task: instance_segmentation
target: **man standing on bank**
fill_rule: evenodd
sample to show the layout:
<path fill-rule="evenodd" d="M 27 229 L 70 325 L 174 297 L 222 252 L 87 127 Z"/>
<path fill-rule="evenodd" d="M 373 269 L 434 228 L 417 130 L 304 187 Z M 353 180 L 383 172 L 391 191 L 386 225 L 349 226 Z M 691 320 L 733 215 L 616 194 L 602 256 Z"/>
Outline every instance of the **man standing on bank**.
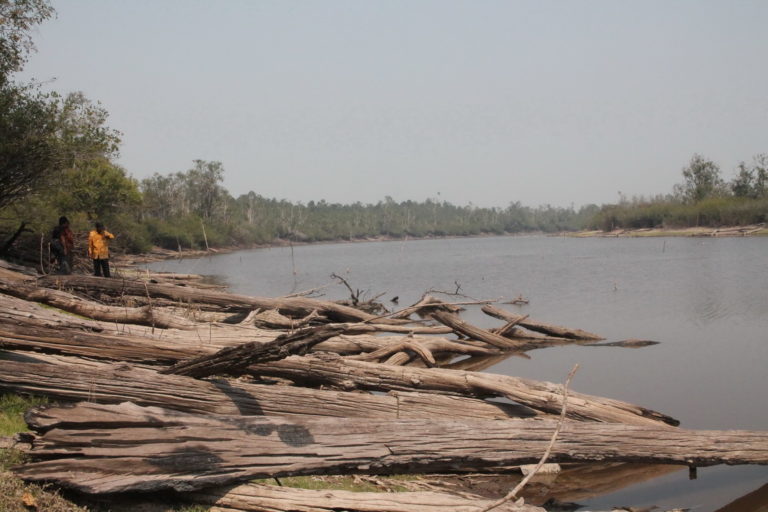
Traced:
<path fill-rule="evenodd" d="M 114 238 L 114 235 L 105 230 L 104 225 L 100 222 L 96 222 L 94 230 L 90 231 L 88 243 L 88 253 L 93 261 L 94 269 L 94 275 L 99 276 L 110 277 L 109 262 L 109 240 Z"/>

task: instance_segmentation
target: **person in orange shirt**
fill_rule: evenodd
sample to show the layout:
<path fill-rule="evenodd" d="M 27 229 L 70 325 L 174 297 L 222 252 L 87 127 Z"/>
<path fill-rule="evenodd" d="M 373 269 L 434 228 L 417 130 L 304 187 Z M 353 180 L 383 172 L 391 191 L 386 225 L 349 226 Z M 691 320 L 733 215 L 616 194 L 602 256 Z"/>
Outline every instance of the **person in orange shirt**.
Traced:
<path fill-rule="evenodd" d="M 109 240 L 113 239 L 114 235 L 105 230 L 104 225 L 100 222 L 96 222 L 94 230 L 90 231 L 88 242 L 88 253 L 93 261 L 94 269 L 94 275 L 99 276 L 110 277 L 109 262 Z"/>

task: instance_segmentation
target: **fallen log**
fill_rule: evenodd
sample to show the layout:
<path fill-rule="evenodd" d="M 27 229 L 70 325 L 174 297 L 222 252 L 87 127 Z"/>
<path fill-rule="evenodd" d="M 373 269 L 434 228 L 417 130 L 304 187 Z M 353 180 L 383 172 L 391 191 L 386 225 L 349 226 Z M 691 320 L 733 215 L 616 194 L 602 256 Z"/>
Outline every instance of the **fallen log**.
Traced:
<path fill-rule="evenodd" d="M 312 356 L 298 357 L 294 356 L 278 361 L 250 366 L 249 370 L 256 375 L 291 379 L 297 383 L 328 384 L 347 389 L 356 388 L 379 391 L 398 390 L 457 394 L 476 397 L 503 397 L 526 406 L 552 414 L 558 414 L 562 406 L 562 394 L 558 384 L 502 375 L 430 368 L 394 367 L 390 365 L 351 360 L 332 354 L 317 354 Z M 569 401 L 568 416 L 574 419 L 644 425 L 679 425 L 678 421 L 664 414 L 617 400 L 573 392 Z"/>
<path fill-rule="evenodd" d="M 14 469 L 24 480 L 49 482 L 88 493 L 103 493 L 170 489 L 185 491 L 267 477 L 314 474 L 388 474 L 408 472 L 475 471 L 536 462 L 549 444 L 556 422 L 515 420 L 497 421 L 382 420 L 343 418 L 304 421 L 258 417 L 196 415 L 132 404 L 108 405 L 81 403 L 69 408 L 55 407 L 32 409 L 25 417 L 31 429 L 38 433 L 30 453 L 34 461 Z M 768 464 L 768 432 L 740 431 L 697 431 L 644 426 L 566 422 L 550 454 L 550 462 L 624 461 L 705 466 L 720 464 Z"/>
<path fill-rule="evenodd" d="M 394 493 L 374 492 L 355 492 L 335 490 L 312 490 L 266 485 L 250 484 L 231 487 L 207 489 L 190 493 L 185 493 L 182 498 L 192 503 L 221 507 L 225 510 L 253 512 L 336 512 L 340 510 L 351 512 L 477 512 L 492 502 L 479 496 L 460 496 L 455 494 L 434 492 L 398 492 Z M 493 509 L 499 512 L 547 512 L 542 508 L 531 505 L 516 505 L 508 503 Z"/>
<path fill-rule="evenodd" d="M 125 364 L 112 365 L 99 362 L 58 356 L 30 356 L 20 353 L 0 353 L 0 391 L 45 396 L 54 400 L 85 401 L 108 404 L 128 401 L 145 406 L 154 406 L 194 413 L 236 415 L 259 415 L 289 417 L 316 417 L 419 418 L 442 417 L 493 420 L 515 418 L 534 418 L 538 413 L 526 407 L 461 397 L 402 392 L 393 392 L 383 395 L 337 391 L 221 380 L 208 381 L 179 376 L 158 374 L 155 370 L 135 368 Z"/>
<path fill-rule="evenodd" d="M 96 291 L 113 295 L 134 295 L 141 296 L 147 294 L 151 297 L 159 297 L 189 303 L 203 303 L 226 307 L 232 310 L 252 310 L 258 308 L 269 310 L 274 309 L 285 315 L 303 318 L 315 310 L 333 321 L 344 322 L 348 321 L 353 322 L 374 320 L 376 317 L 353 308 L 328 301 L 322 301 L 303 297 L 287 298 L 277 298 L 255 297 L 179 285 L 148 283 L 140 280 L 114 279 L 105 279 L 93 276 L 74 275 L 46 276 L 37 280 L 40 285 L 50 288 L 70 288 L 85 292 Z M 381 323 L 387 323 L 386 319 L 381 319 Z"/>
<path fill-rule="evenodd" d="M 184 318 L 166 313 L 149 305 L 137 308 L 108 306 L 84 299 L 69 293 L 57 290 L 38 287 L 31 283 L 24 283 L 0 278 L 0 292 L 11 296 L 52 306 L 56 308 L 90 318 L 103 321 L 143 325 L 162 328 L 191 329 L 195 327 L 195 323 Z"/>
<path fill-rule="evenodd" d="M 599 335 L 578 329 L 575 329 L 548 324 L 524 318 L 520 315 L 515 314 L 489 304 L 482 306 L 481 310 L 490 316 L 509 322 L 517 321 L 519 325 L 533 331 L 553 336 L 572 339 L 589 340 L 594 340 L 598 341 L 606 338 L 599 336 Z"/>
<path fill-rule="evenodd" d="M 430 316 L 439 322 L 451 328 L 456 332 L 467 337 L 485 342 L 498 348 L 509 349 L 519 348 L 522 344 L 522 342 L 499 335 L 472 325 L 462 320 L 455 314 L 439 310 L 430 311 Z"/>
<path fill-rule="evenodd" d="M 0 346 L 7 349 L 30 350 L 114 360 L 147 363 L 172 363 L 252 341 L 269 342 L 281 333 L 239 325 L 223 324 L 198 324 L 195 329 L 186 331 L 158 329 L 95 321 L 69 315 L 22 299 L 0 294 Z M 342 354 L 357 354 L 381 349 L 401 337 L 366 334 L 353 335 L 343 334 L 321 342 L 313 350 L 336 352 Z M 498 353 L 478 343 L 461 342 L 430 336 L 413 336 L 414 340 L 435 354 L 488 355 Z M 353 330 L 366 332 L 367 325 L 353 324 Z"/>

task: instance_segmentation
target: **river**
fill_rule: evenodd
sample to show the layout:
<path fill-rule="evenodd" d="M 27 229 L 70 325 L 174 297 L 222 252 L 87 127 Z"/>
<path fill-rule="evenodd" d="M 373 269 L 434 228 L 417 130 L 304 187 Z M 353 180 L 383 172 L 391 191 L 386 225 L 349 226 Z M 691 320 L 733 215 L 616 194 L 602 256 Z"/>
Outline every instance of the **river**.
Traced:
<path fill-rule="evenodd" d="M 367 298 L 383 293 L 380 300 L 392 308 L 391 298 L 397 296 L 401 307 L 415 302 L 427 290 L 455 291 L 479 299 L 512 299 L 522 294 L 531 303 L 523 306 L 503 305 L 538 320 L 588 330 L 614 341 L 632 338 L 659 341 L 658 345 L 635 349 L 612 347 L 560 347 L 530 352 L 532 359 L 509 358 L 488 371 L 561 383 L 574 363 L 581 364 L 571 388 L 581 392 L 617 398 L 655 409 L 680 419 L 682 427 L 705 429 L 768 429 L 768 238 L 585 238 L 522 236 L 308 245 L 243 251 L 198 259 L 167 261 L 153 264 L 152 269 L 217 276 L 235 292 L 275 297 L 332 283 L 331 273 L 340 274 Z M 691 480 L 685 469 L 601 495 L 578 499 L 587 509 L 604 509 L 616 505 L 675 507 L 694 507 L 696 512 L 715 511 L 739 497 L 768 483 L 768 467 L 715 467 L 698 469 L 698 478 Z M 484 326 L 500 325 L 474 307 L 462 315 L 465 320 Z M 349 297 L 346 288 L 335 283 L 322 291 L 329 300 Z"/>

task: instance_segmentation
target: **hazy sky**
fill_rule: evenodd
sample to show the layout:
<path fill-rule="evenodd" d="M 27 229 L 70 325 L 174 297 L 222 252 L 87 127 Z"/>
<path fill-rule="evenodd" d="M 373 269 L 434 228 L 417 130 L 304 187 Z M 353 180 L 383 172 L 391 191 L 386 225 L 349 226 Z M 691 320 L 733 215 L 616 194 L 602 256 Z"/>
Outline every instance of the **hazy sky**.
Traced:
<path fill-rule="evenodd" d="M 396 200 L 438 198 L 462 205 L 505 206 L 510 202 L 561 205 L 616 202 L 619 190 L 626 195 L 668 193 L 694 151 L 716 161 L 730 180 L 737 162 L 768 151 L 768 1 L 657 1 L 325 0 L 321 1 L 191 0 L 52 0 L 59 16 L 43 24 L 34 38 L 38 47 L 21 78 L 56 79 L 50 87 L 63 92 L 80 90 L 110 110 L 110 125 L 124 133 L 120 162 L 135 178 L 189 169 L 193 159 L 220 160 L 226 169 L 225 185 L 234 196 L 249 191 L 294 201 L 375 202 L 389 195 Z"/>

